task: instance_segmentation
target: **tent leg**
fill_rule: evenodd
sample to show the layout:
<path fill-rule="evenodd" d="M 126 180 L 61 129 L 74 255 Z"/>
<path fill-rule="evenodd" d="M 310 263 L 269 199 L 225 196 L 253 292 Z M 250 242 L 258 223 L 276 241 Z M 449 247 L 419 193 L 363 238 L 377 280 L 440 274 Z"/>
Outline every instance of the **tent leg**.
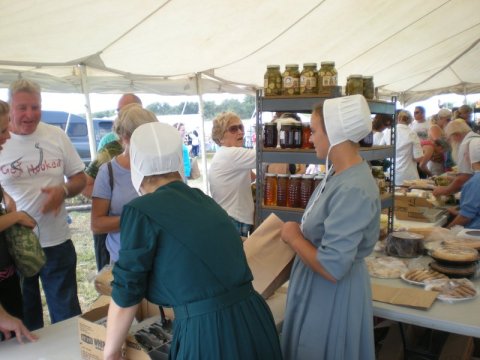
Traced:
<path fill-rule="evenodd" d="M 204 122 L 205 124 L 204 113 L 204 104 L 202 95 L 201 82 L 201 73 L 196 73 L 196 83 L 197 93 L 199 100 L 199 111 L 201 119 L 200 136 L 200 148 L 202 156 L 203 183 L 203 187 L 206 194 L 209 194 L 209 190 L 207 176 L 207 161 L 206 157 L 205 136 L 205 129 Z"/>
<path fill-rule="evenodd" d="M 92 161 L 96 156 L 96 143 L 93 125 L 93 121 L 92 117 L 90 104 L 88 83 L 87 81 L 86 66 L 83 64 L 78 65 L 80 69 L 82 89 L 85 97 L 85 107 L 86 113 L 87 127 L 89 143 L 90 152 Z"/>

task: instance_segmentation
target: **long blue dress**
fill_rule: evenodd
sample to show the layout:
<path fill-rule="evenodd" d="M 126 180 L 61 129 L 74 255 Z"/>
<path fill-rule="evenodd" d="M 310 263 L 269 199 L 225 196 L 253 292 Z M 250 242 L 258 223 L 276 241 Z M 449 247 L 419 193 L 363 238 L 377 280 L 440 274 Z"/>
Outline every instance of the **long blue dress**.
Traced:
<path fill-rule="evenodd" d="M 280 344 L 271 312 L 264 300 L 251 286 L 252 276 L 246 260 L 241 239 L 226 212 L 210 198 L 199 190 L 190 188 L 182 182 L 177 181 L 158 188 L 155 192 L 135 199 L 125 206 L 121 218 L 121 248 L 113 272 L 114 277 L 112 297 L 119 306 L 126 307 L 137 304 L 145 297 L 153 303 L 173 307 L 175 312 L 174 331 L 169 359 L 206 359 L 210 360 L 221 359 L 281 359 Z"/>
<path fill-rule="evenodd" d="M 335 285 L 307 267 L 297 255 L 295 259 L 290 278 L 284 326 L 282 330 L 282 351 L 285 359 L 289 360 L 374 359 L 373 319 L 369 276 L 364 260 L 372 251 L 379 234 L 380 214 L 379 190 L 373 179 L 368 164 L 362 162 L 329 179 L 323 193 L 314 205 L 310 203 L 306 207 L 312 206 L 310 214 L 306 217 L 303 227 L 304 236 L 314 244 L 317 249 L 317 259 L 337 281 Z M 316 198 L 314 193 L 311 199 Z"/>

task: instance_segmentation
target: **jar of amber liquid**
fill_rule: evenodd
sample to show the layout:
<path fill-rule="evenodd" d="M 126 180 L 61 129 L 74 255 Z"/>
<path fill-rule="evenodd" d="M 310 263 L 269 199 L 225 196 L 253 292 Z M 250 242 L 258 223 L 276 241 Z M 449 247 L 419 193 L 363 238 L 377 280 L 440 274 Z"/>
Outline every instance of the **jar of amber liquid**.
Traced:
<path fill-rule="evenodd" d="M 300 207 L 304 209 L 305 209 L 312 194 L 314 189 L 314 175 L 310 175 L 306 174 L 302 176 L 300 190 Z"/>
<path fill-rule="evenodd" d="M 318 94 L 318 85 L 317 87 L 318 80 L 318 76 L 317 67 L 316 63 L 306 63 L 303 65 L 303 69 L 300 75 L 300 94 Z"/>
<path fill-rule="evenodd" d="M 290 176 L 288 184 L 287 201 L 287 207 L 299 208 L 300 206 L 300 190 L 302 174 L 295 174 Z"/>
<path fill-rule="evenodd" d="M 287 206 L 287 195 L 288 189 L 289 175 L 287 174 L 278 174 L 277 177 L 277 192 L 276 205 L 279 206 Z"/>
<path fill-rule="evenodd" d="M 284 72 L 282 75 L 282 94 L 291 96 L 300 94 L 300 75 L 299 68 L 298 64 L 287 64 Z"/>
<path fill-rule="evenodd" d="M 325 175 L 323 174 L 318 174 L 314 176 L 314 189 L 316 189 L 320 184 L 324 178 Z"/>
<path fill-rule="evenodd" d="M 302 125 L 302 143 L 301 148 L 304 149 L 310 149 L 314 148 L 313 144 L 310 142 L 311 132 L 310 124 L 304 123 Z"/>
<path fill-rule="evenodd" d="M 265 173 L 264 192 L 264 205 L 267 206 L 275 206 L 276 204 L 277 192 L 277 174 L 268 173 L 266 175 Z"/>
<path fill-rule="evenodd" d="M 264 137 L 263 139 L 265 148 L 274 148 L 277 146 L 278 136 L 277 124 L 275 123 L 266 123 L 264 126 Z"/>
<path fill-rule="evenodd" d="M 282 91 L 282 75 L 280 71 L 280 65 L 268 65 L 266 73 L 264 75 L 264 92 L 265 96 L 274 96 L 281 95 Z"/>

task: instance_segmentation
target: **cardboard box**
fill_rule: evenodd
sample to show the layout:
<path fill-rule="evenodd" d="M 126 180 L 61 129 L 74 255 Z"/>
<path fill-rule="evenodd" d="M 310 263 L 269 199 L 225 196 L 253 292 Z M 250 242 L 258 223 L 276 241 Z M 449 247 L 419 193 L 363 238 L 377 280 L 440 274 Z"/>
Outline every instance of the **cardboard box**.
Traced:
<path fill-rule="evenodd" d="M 406 288 L 399 288 L 383 285 L 375 284 L 371 284 L 372 296 L 372 300 L 397 305 L 410 307 L 422 310 L 426 310 L 430 308 L 437 297 L 439 293 L 435 291 L 427 291 L 422 289 Z"/>
<path fill-rule="evenodd" d="M 427 198 L 415 196 L 399 195 L 395 195 L 395 207 L 403 208 L 412 207 L 433 208 L 436 206 L 430 201 Z"/>
<path fill-rule="evenodd" d="M 405 220 L 423 222 L 433 223 L 440 219 L 446 212 L 445 210 L 441 209 L 430 208 L 424 207 L 400 207 L 395 204 L 395 215 L 397 219 L 401 220 Z"/>
<path fill-rule="evenodd" d="M 81 315 L 78 320 L 78 325 L 80 341 L 80 350 L 82 359 L 89 360 L 103 360 L 103 353 L 106 337 L 106 318 L 108 314 L 109 304 L 96 307 L 92 305 L 93 309 Z M 131 327 L 131 331 L 138 331 L 141 327 L 149 326 L 160 318 L 160 312 L 158 306 L 144 300 L 140 305 L 135 318 L 139 322 Z M 155 352 L 155 356 L 151 356 L 142 348 L 133 335 L 128 335 L 124 346 L 125 358 L 129 360 L 141 360 L 162 359 L 162 354 L 158 351 Z M 167 317 L 172 319 L 172 311 L 166 308 Z"/>

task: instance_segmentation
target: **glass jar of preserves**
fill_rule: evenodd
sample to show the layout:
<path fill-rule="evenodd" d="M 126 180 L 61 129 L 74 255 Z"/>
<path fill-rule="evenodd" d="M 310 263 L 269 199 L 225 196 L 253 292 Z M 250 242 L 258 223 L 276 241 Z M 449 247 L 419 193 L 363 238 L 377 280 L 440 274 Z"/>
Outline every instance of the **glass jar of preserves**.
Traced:
<path fill-rule="evenodd" d="M 277 124 L 275 123 L 268 123 L 264 124 L 264 137 L 263 139 L 265 148 L 269 148 L 276 147 L 277 145 L 278 139 L 278 135 Z"/>
<path fill-rule="evenodd" d="M 314 176 L 314 189 L 315 189 L 319 186 L 323 179 L 324 179 L 325 175 L 322 173 L 323 174 L 318 174 Z"/>
<path fill-rule="evenodd" d="M 290 176 L 288 184 L 287 201 L 287 207 L 291 207 L 298 208 L 300 207 L 300 193 L 301 179 L 302 175 L 300 174 L 295 174 Z"/>
<path fill-rule="evenodd" d="M 267 173 L 265 174 L 264 191 L 264 205 L 267 206 L 275 206 L 276 204 L 277 192 L 277 174 Z"/>
<path fill-rule="evenodd" d="M 304 209 L 305 209 L 312 194 L 314 189 L 314 175 L 304 174 L 306 175 L 302 175 L 301 183 L 300 188 L 300 207 Z"/>
<path fill-rule="evenodd" d="M 287 64 L 284 72 L 282 75 L 282 94 L 291 96 L 300 94 L 300 75 L 299 68 L 298 64 Z"/>
<path fill-rule="evenodd" d="M 317 67 L 316 63 L 304 63 L 302 71 L 300 75 L 300 94 L 318 94 L 318 85 L 317 87 L 318 77 Z"/>
<path fill-rule="evenodd" d="M 292 148 L 301 148 L 302 144 L 302 124 L 300 123 L 297 123 L 293 124 L 293 144 Z"/>
<path fill-rule="evenodd" d="M 282 91 L 282 75 L 280 71 L 280 65 L 268 65 L 266 73 L 264 75 L 264 92 L 265 96 L 274 96 L 281 95 Z"/>
<path fill-rule="evenodd" d="M 310 124 L 304 123 L 302 125 L 302 144 L 301 148 L 304 149 L 311 149 L 314 147 L 312 143 L 310 142 L 311 132 Z"/>
<path fill-rule="evenodd" d="M 347 95 L 351 95 L 358 94 L 363 95 L 363 79 L 362 75 L 354 74 L 356 75 L 351 75 L 348 77 L 347 88 Z"/>
<path fill-rule="evenodd" d="M 375 94 L 374 93 L 374 87 L 373 76 L 363 76 L 363 94 L 366 99 L 373 99 Z"/>
<path fill-rule="evenodd" d="M 293 120 L 291 121 L 282 121 L 279 134 L 279 142 L 281 148 L 293 148 L 297 147 L 300 148 L 301 144 L 301 124 Z"/>
<path fill-rule="evenodd" d="M 321 61 L 321 67 L 318 73 L 318 84 L 319 94 L 326 91 L 330 91 L 330 88 L 338 85 L 337 78 L 337 71 L 335 68 L 335 62 L 331 61 Z"/>
<path fill-rule="evenodd" d="M 287 206 L 287 197 L 288 187 L 289 175 L 287 174 L 278 174 L 277 177 L 277 192 L 276 205 L 279 206 Z"/>

